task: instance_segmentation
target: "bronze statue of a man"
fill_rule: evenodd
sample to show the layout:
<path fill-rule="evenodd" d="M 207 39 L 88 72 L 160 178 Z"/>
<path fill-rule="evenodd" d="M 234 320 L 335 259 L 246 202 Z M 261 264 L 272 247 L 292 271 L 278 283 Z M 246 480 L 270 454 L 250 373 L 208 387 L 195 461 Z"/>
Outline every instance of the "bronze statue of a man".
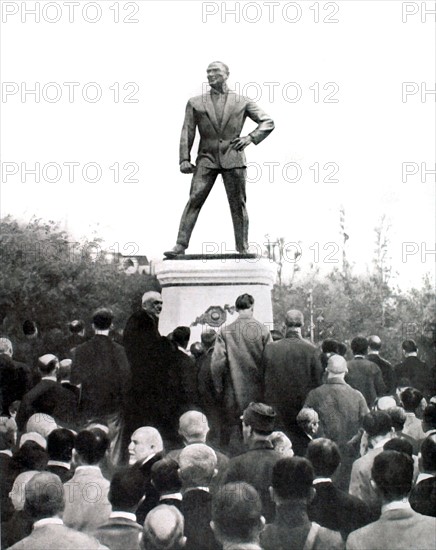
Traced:
<path fill-rule="evenodd" d="M 228 66 L 221 62 L 212 62 L 207 69 L 208 82 L 211 87 L 210 92 L 192 98 L 188 101 L 180 141 L 180 171 L 185 174 L 193 173 L 189 200 L 182 215 L 176 245 L 173 249 L 164 253 L 169 258 L 184 254 L 188 247 L 191 235 L 201 209 L 211 190 L 218 175 L 222 175 L 230 207 L 234 229 L 236 248 L 239 253 L 246 253 L 248 248 L 248 216 L 246 206 L 246 160 L 244 150 L 250 143 L 259 144 L 274 128 L 274 121 L 252 101 L 229 90 L 226 84 L 229 74 Z M 197 127 L 200 134 L 200 143 L 195 167 L 190 160 L 190 155 Z M 255 130 L 245 137 L 239 137 L 247 116 L 258 124 Z"/>

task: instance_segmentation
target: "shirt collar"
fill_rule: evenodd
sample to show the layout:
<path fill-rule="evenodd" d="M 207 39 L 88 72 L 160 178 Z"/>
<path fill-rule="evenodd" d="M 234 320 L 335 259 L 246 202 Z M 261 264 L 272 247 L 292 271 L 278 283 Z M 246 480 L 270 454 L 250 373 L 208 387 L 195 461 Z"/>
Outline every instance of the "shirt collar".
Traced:
<path fill-rule="evenodd" d="M 52 381 L 57 382 L 57 380 L 56 376 L 44 376 L 40 379 L 43 380 L 48 380 Z"/>
<path fill-rule="evenodd" d="M 135 514 L 134 513 L 119 511 L 112 511 L 110 515 L 110 519 L 117 518 L 129 519 L 137 523 L 137 519 Z"/>
<path fill-rule="evenodd" d="M 33 525 L 33 529 L 38 528 L 47 525 L 62 525 L 64 524 L 61 518 L 55 517 L 51 517 L 49 518 L 44 518 L 35 522 Z"/>
<path fill-rule="evenodd" d="M 13 455 L 12 456 L 12 451 L 7 449 L 3 450 L 1 450 L 0 453 L 3 454 L 8 455 L 6 456 L 12 457 Z"/>
<path fill-rule="evenodd" d="M 184 492 L 186 493 L 193 490 L 201 490 L 209 493 L 210 491 L 209 487 L 203 486 L 197 486 L 195 487 L 190 487 L 185 489 Z"/>
<path fill-rule="evenodd" d="M 417 478 L 415 485 L 416 485 L 422 481 L 424 481 L 424 480 L 433 478 L 436 477 L 432 475 L 424 472 L 425 473 L 420 473 Z"/>
<path fill-rule="evenodd" d="M 140 463 L 141 466 L 145 465 L 148 462 L 157 454 L 155 453 L 150 454 L 147 458 L 146 458 L 142 461 Z"/>
<path fill-rule="evenodd" d="M 372 449 L 377 449 L 383 447 L 386 442 L 390 439 L 390 435 L 388 435 L 388 436 L 382 439 L 376 443 L 372 446 Z"/>
<path fill-rule="evenodd" d="M 98 470 L 100 473 L 101 471 L 99 467 L 100 466 L 92 465 L 81 465 L 77 467 L 75 471 L 77 472 L 81 470 L 87 470 L 91 469 L 94 470 Z"/>
<path fill-rule="evenodd" d="M 332 482 L 331 478 L 327 477 L 320 477 L 315 479 L 314 478 L 313 485 L 315 485 L 321 483 L 332 483 Z"/>
<path fill-rule="evenodd" d="M 61 461 L 53 460 L 49 460 L 47 464 L 47 466 L 59 466 L 65 468 L 69 470 L 71 469 L 71 467 L 70 463 Z"/>
<path fill-rule="evenodd" d="M 383 513 L 393 510 L 402 509 L 407 510 L 411 509 L 410 503 L 406 498 L 405 500 L 393 501 L 389 503 L 382 505 L 381 511 L 383 515 Z"/>
<path fill-rule="evenodd" d="M 364 359 L 365 357 L 364 355 L 358 354 L 356 355 L 354 355 L 354 359 Z"/>
<path fill-rule="evenodd" d="M 178 492 L 174 493 L 161 495 L 160 500 L 167 499 L 181 500 L 183 499 L 182 494 L 183 493 Z"/>

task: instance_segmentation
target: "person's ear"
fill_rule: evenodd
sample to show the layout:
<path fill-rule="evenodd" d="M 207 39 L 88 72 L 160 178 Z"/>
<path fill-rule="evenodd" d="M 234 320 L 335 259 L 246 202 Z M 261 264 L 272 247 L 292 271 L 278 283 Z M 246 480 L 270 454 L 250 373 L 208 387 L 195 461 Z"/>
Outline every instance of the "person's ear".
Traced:
<path fill-rule="evenodd" d="M 264 516 L 262 516 L 264 515 L 260 516 L 260 530 L 261 532 L 264 528 L 266 524 L 266 521 Z"/>
<path fill-rule="evenodd" d="M 218 473 L 218 469 L 216 468 L 215 468 L 212 475 L 212 479 L 216 477 Z"/>
<path fill-rule="evenodd" d="M 186 536 L 182 536 L 180 540 L 180 547 L 183 548 L 185 547 L 187 541 L 187 537 Z"/>
<path fill-rule="evenodd" d="M 309 503 L 312 502 L 316 495 L 316 489 L 313 487 L 311 487 L 309 491 L 308 501 Z"/>
<path fill-rule="evenodd" d="M 216 532 L 216 527 L 214 521 L 211 520 L 209 525 L 210 525 L 211 528 L 214 533 Z"/>

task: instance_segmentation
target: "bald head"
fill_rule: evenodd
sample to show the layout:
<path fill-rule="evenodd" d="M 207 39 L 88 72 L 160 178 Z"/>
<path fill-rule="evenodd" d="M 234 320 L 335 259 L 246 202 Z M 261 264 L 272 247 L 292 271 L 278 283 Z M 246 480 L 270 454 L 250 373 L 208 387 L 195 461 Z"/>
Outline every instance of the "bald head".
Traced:
<path fill-rule="evenodd" d="M 215 451 L 206 445 L 202 444 L 192 444 L 184 448 L 181 452 L 179 456 L 180 477 L 185 488 L 202 486 L 208 486 L 216 473 L 217 459 Z"/>
<path fill-rule="evenodd" d="M 184 545 L 187 539 L 183 536 L 184 528 L 184 518 L 178 509 L 174 506 L 160 505 L 151 510 L 147 515 L 144 523 L 143 532 L 143 538 L 142 543 L 145 550 L 180 550 Z"/>
<path fill-rule="evenodd" d="M 155 317 L 159 317 L 162 310 L 163 300 L 162 302 L 162 297 L 160 293 L 155 291 L 147 291 L 142 297 L 142 307 L 146 312 Z"/>
<path fill-rule="evenodd" d="M 198 411 L 188 411 L 181 416 L 179 420 L 179 433 L 187 444 L 198 443 L 205 443 L 207 435 L 209 431 L 209 427 L 207 419 L 205 415 Z"/>
<path fill-rule="evenodd" d="M 381 345 L 382 343 L 380 338 L 376 335 L 372 335 L 368 337 L 368 345 L 369 349 L 374 351 L 378 351 L 381 349 Z"/>
<path fill-rule="evenodd" d="M 131 437 L 131 441 L 128 448 L 129 452 L 129 464 L 131 465 L 143 461 L 152 455 L 159 453 L 163 451 L 163 441 L 158 431 L 152 427 L 141 427 L 134 432 Z"/>
<path fill-rule="evenodd" d="M 12 357 L 13 353 L 13 348 L 12 343 L 9 339 L 5 338 L 0 338 L 0 354 L 4 354 L 10 356 L 8 357 Z"/>

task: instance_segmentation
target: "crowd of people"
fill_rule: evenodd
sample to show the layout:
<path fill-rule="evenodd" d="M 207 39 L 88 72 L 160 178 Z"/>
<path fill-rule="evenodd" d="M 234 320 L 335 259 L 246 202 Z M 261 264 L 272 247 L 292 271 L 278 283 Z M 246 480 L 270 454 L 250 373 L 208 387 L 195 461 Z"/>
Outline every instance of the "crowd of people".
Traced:
<path fill-rule="evenodd" d="M 402 341 L 402 360 L 393 365 L 379 354 L 383 344 L 377 335 L 353 337 L 350 346 L 330 338 L 316 346 L 303 338 L 304 316 L 299 310 L 287 311 L 283 330 L 270 331 L 254 317 L 254 297 L 245 293 L 235 300 L 236 320 L 216 330 L 208 329 L 189 348 L 190 328 L 181 326 L 165 337 L 159 333 L 159 316 L 164 306 L 160 292 L 150 291 L 143 295 L 142 308 L 131 315 L 123 331 L 114 331 L 113 311 L 102 307 L 93 313 L 91 338 L 83 321 L 71 321 L 67 334 L 40 335 L 35 321 L 24 321 L 22 341 L 13 343 L 7 334 L 0 338 L 0 435 L 1 545 L 14 550 L 104 549 L 115 550 L 307 550 L 436 549 L 436 368 L 419 359 L 415 341 Z"/>

